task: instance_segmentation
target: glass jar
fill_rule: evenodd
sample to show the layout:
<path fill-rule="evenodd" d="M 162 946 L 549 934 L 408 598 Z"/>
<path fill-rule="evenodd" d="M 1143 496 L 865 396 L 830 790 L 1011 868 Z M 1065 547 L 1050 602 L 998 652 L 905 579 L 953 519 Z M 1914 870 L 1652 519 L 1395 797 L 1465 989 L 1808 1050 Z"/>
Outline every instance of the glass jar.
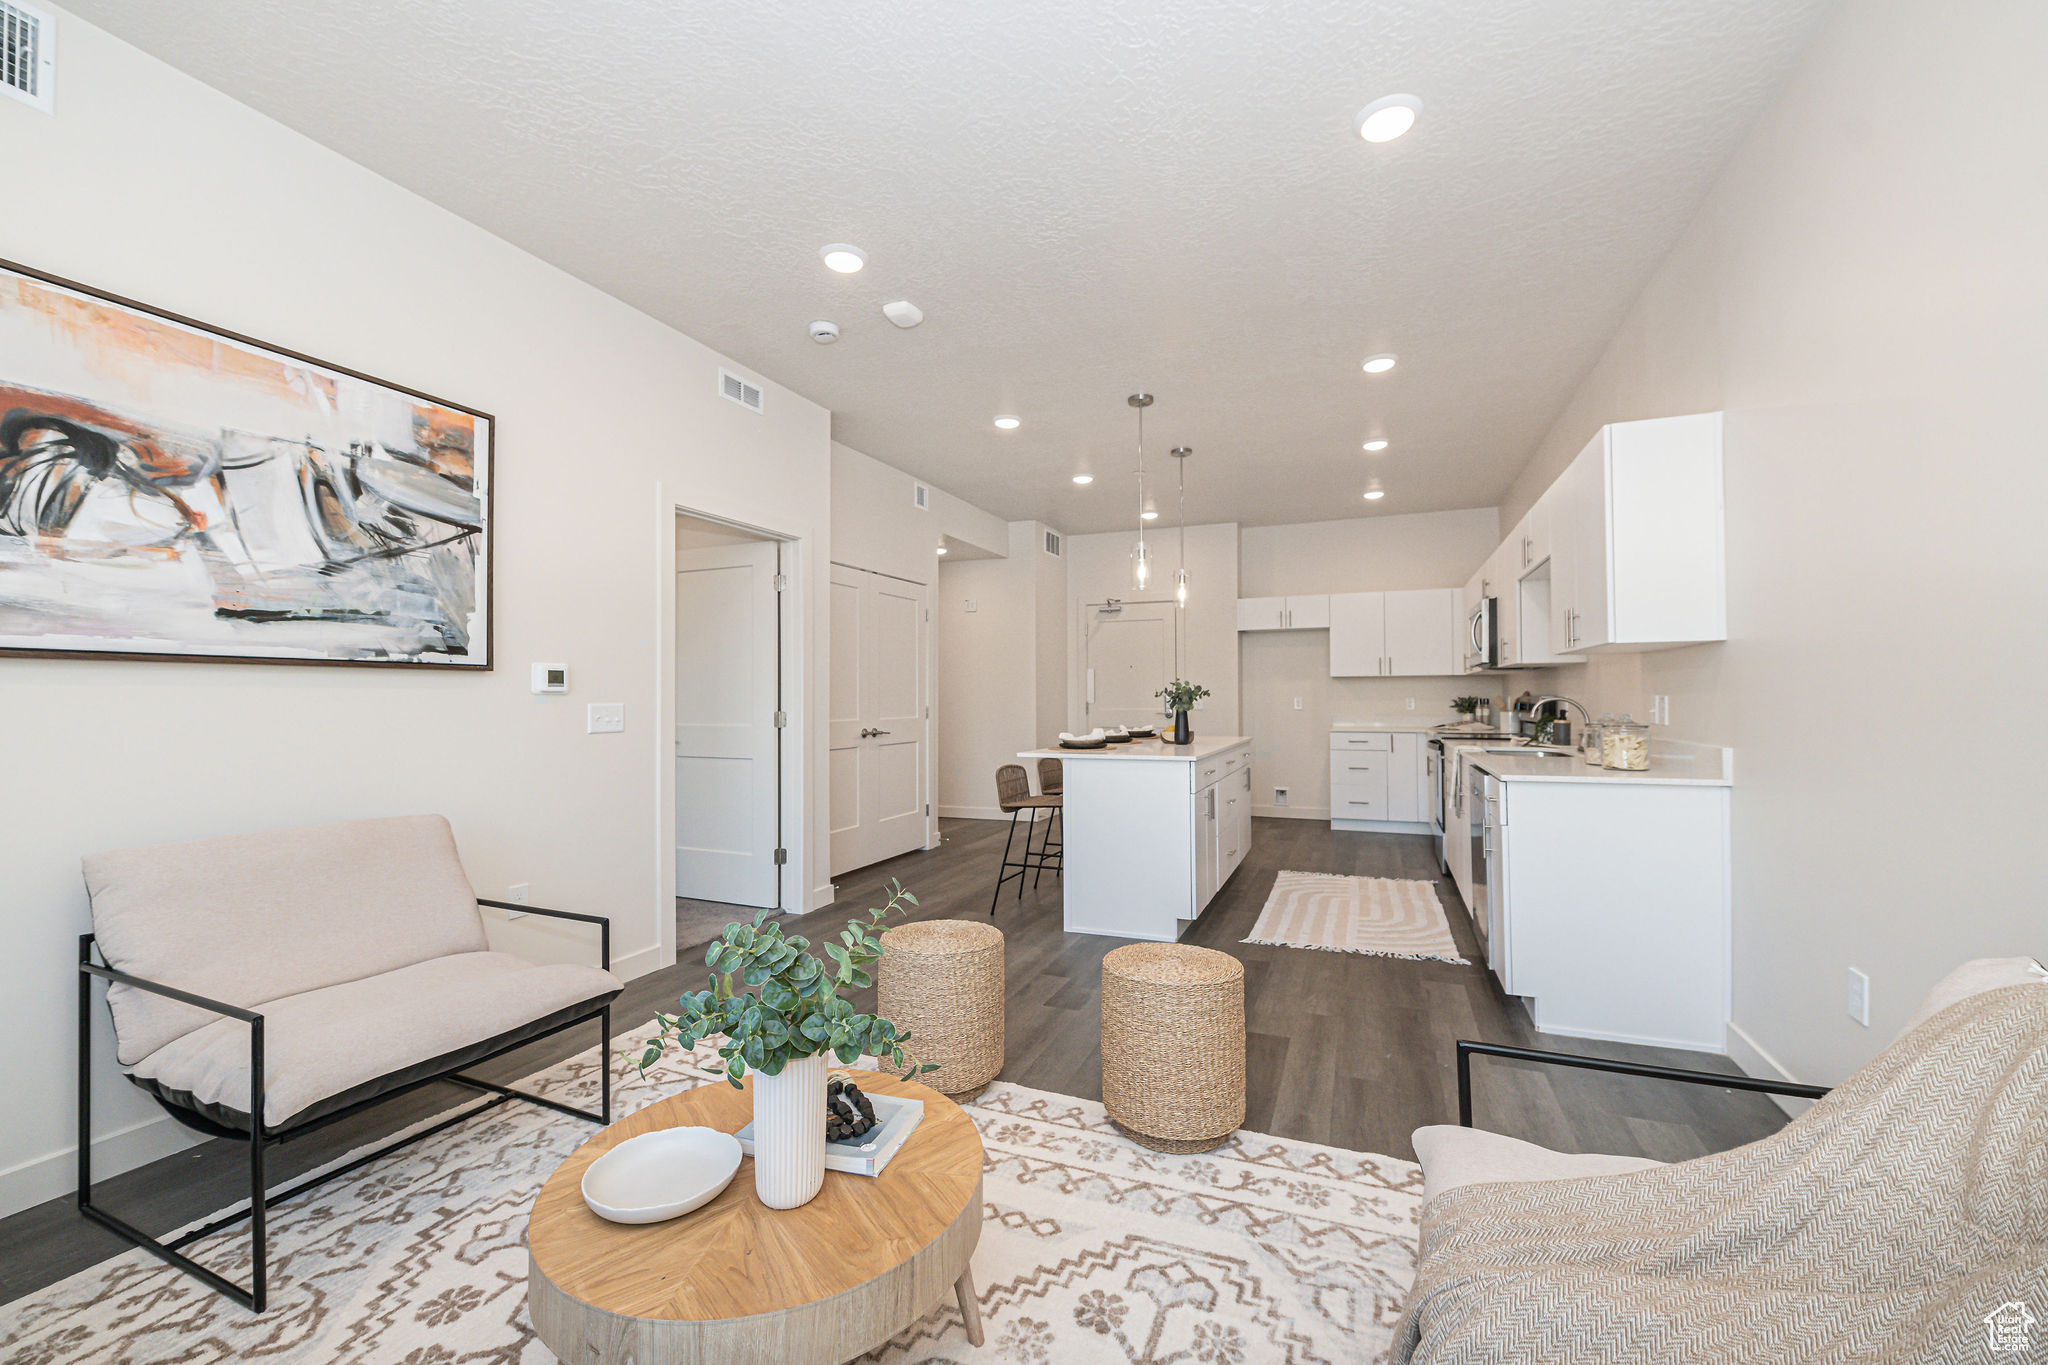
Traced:
<path fill-rule="evenodd" d="M 1606 728 L 1614 724 L 1615 718 L 1611 712 L 1600 717 L 1598 721 L 1592 721 L 1589 717 L 1582 745 L 1582 753 L 1585 763 L 1592 766 L 1600 766 L 1603 761 L 1602 737 Z"/>
<path fill-rule="evenodd" d="M 1602 728 L 1602 765 L 1605 769 L 1623 771 L 1643 771 L 1649 768 L 1648 726 L 1634 722 L 1630 716 L 1626 715 Z"/>

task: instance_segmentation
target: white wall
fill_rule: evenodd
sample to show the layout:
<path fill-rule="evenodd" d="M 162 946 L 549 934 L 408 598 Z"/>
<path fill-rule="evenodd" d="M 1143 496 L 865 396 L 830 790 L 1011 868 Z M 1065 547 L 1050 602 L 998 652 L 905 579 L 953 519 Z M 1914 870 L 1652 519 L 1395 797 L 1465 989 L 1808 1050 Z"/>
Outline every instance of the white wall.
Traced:
<path fill-rule="evenodd" d="M 944 817 L 999 818 L 993 778 L 997 766 L 1017 762 L 1017 753 L 1055 739 L 1062 723 L 1055 709 L 1047 729 L 1047 707 L 1064 703 L 1064 693 L 1047 697 L 1046 672 L 1064 676 L 1064 600 L 1057 591 L 1059 561 L 1043 553 L 1043 524 L 1023 520 L 1007 526 L 1007 556 L 999 559 L 947 560 L 940 565 L 933 609 L 936 650 L 937 810 Z M 1045 658 L 1050 634 L 1053 654 Z"/>
<path fill-rule="evenodd" d="M 1451 720 L 1450 698 L 1467 693 L 1495 691 L 1467 678 L 1331 678 L 1328 631 L 1245 632 L 1239 638 L 1243 731 L 1254 739 L 1252 804 L 1256 815 L 1325 820 L 1329 817 L 1328 730 L 1341 721 L 1389 720 L 1429 724 Z M 1462 586 L 1499 541 L 1496 510 L 1485 508 L 1244 529 L 1241 534 L 1240 596 L 1251 597 Z M 1274 787 L 1288 788 L 1288 806 L 1276 806 Z"/>
<path fill-rule="evenodd" d="M 1236 602 L 1238 595 L 1238 527 L 1233 522 L 1187 527 L 1186 540 L 1191 589 L 1184 621 L 1184 676 L 1213 692 L 1190 720 L 1197 734 L 1243 733 L 1239 728 L 1238 661 Z M 1136 534 L 1124 531 L 1067 537 L 1065 541 L 1068 684 L 1067 728 L 1077 731 L 1088 728 L 1082 709 L 1085 703 L 1084 650 L 1079 629 L 1083 604 L 1115 598 L 1129 602 L 1173 600 L 1174 573 L 1180 566 L 1178 528 L 1148 530 L 1153 569 L 1151 588 L 1142 594 L 1133 588 L 1131 554 Z"/>
<path fill-rule="evenodd" d="M 2048 207 L 2041 151 L 2048 143 L 2048 9 L 2033 0 L 1848 0 L 1834 15 L 1545 439 L 1502 510 L 1510 527 L 1602 422 L 1725 408 L 1729 642 L 1547 671 L 1546 680 L 1602 709 L 1646 714 L 1651 693 L 1670 695 L 1673 735 L 1734 745 L 1734 1017 L 1738 1060 L 1821 1084 L 1837 1082 L 1882 1047 L 1937 976 L 1972 955 L 2048 954 L 2042 784 L 2048 749 L 2034 704 L 2048 660 L 2041 620 L 2048 563 L 2043 357 L 2048 355 Z M 1852 964 L 1871 974 L 1870 1028 L 1845 1013 L 1845 972 Z"/>
<path fill-rule="evenodd" d="M 829 413 L 765 379 L 765 416 L 717 397 L 717 354 L 69 16 L 60 17 L 63 84 L 55 118 L 0 100 L 0 142 L 11 181 L 37 189 L 0 198 L 0 239 L 9 258 L 496 414 L 496 663 L 492 674 L 122 661 L 0 660 L 11 781 L 0 817 L 7 890 L 0 902 L 0 1034 L 7 1038 L 8 1105 L 0 1117 L 0 1214 L 70 1187 L 74 937 L 90 925 L 78 861 L 86 850 L 352 817 L 432 810 L 452 818 L 471 878 L 484 895 L 526 880 L 536 902 L 612 916 L 616 961 L 636 973 L 672 957 L 673 910 L 658 666 L 674 589 L 667 562 L 675 504 L 806 538 L 799 599 L 823 603 L 828 547 Z M 97 1096 L 106 1171 L 182 1145 L 168 1121 L 114 1074 L 101 1015 Z M 812 612 L 804 713 L 810 720 L 808 886 L 824 883 L 823 635 Z M 587 952 L 581 932 L 527 921 L 492 924 L 501 945 L 560 956 Z M 625 735 L 586 737 L 582 708 L 597 699 L 628 704 Z M 526 665 L 543 658 L 571 664 L 568 696 L 531 696 Z"/>
<path fill-rule="evenodd" d="M 990 554 L 1007 554 L 1008 531 L 1004 521 L 938 488 L 930 488 L 930 509 L 917 508 L 912 494 L 917 482 L 912 476 L 838 442 L 831 443 L 831 509 L 833 559 L 840 563 L 920 583 L 935 582 L 939 543 L 948 537 Z"/>

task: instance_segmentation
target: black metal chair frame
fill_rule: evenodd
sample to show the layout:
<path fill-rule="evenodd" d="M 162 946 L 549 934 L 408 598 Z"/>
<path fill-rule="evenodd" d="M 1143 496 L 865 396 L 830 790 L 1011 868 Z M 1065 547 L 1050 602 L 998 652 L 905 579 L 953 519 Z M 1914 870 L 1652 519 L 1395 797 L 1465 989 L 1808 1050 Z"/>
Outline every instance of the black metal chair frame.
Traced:
<path fill-rule="evenodd" d="M 591 1020 L 600 1021 L 600 1054 L 608 1053 L 610 1042 L 610 1002 L 534 1034 L 519 1037 L 485 1055 L 468 1059 L 448 1071 L 422 1077 L 300 1124 L 271 1130 L 264 1123 L 264 1019 L 261 1013 L 127 974 L 92 960 L 96 935 L 80 935 L 78 990 L 78 1089 L 77 1206 L 83 1216 L 259 1314 L 267 1305 L 267 1209 L 514 1099 L 606 1126 L 611 1120 L 610 1058 L 601 1068 L 601 1112 L 594 1113 L 464 1074 L 463 1070 Z M 208 1135 L 248 1143 L 249 1204 L 164 1243 L 92 1202 L 90 1052 L 93 978 L 142 990 L 250 1024 L 250 1102 L 248 1131 L 232 1128 L 159 1100 L 177 1120 Z M 264 1171 L 267 1150 L 442 1080 L 489 1094 L 490 1098 L 337 1167 L 270 1193 Z M 187 1256 L 180 1249 L 248 1218 L 254 1247 L 251 1286 L 245 1289 Z M 599 925 L 602 966 L 610 970 L 610 923 L 604 917 L 478 898 L 480 905 Z"/>
<path fill-rule="evenodd" d="M 1470 1057 L 1482 1055 L 1686 1083 L 1820 1100 L 1830 1092 L 1824 1087 L 1711 1072 L 1613 1060 L 1562 1052 L 1530 1049 L 1459 1039 L 1456 1044 L 1459 1126 L 1473 1127 Z"/>
<path fill-rule="evenodd" d="M 1050 841 L 1053 824 L 1058 820 L 1061 806 L 1020 806 L 1011 811 L 1012 821 L 1007 836 L 998 880 L 993 894 L 989 914 L 994 918 L 1003 886 L 1014 877 L 1019 883 L 1017 898 L 1021 902 L 1026 874 L 1053 870 L 1058 876 L 1063 871 L 1063 835 L 1061 842 L 1050 846 L 1052 851 L 1049 858 L 1044 847 L 1034 852 L 1032 845 L 1035 827 L 1042 822 L 1047 826 L 1046 839 Z M 1033 813 L 1033 818 L 1026 829 L 1026 844 L 1021 861 L 1012 861 L 1010 856 L 1018 820 L 1027 812 Z M 1037 821 L 1035 812 L 1039 810 L 1047 810 L 1051 813 L 1044 822 Z M 1035 890 L 1037 882 L 1034 875 L 1033 885 Z"/>

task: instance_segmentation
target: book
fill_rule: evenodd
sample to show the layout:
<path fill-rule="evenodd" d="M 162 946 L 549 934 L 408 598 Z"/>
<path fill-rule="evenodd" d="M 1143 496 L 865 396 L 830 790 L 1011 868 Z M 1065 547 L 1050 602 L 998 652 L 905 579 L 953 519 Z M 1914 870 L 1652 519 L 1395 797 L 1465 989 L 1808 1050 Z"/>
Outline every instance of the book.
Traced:
<path fill-rule="evenodd" d="M 924 1109 L 921 1100 L 864 1092 L 875 1110 L 876 1125 L 860 1137 L 825 1144 L 827 1170 L 869 1176 L 879 1175 L 921 1121 Z M 734 1135 L 745 1155 L 754 1155 L 753 1125 L 750 1121 Z"/>

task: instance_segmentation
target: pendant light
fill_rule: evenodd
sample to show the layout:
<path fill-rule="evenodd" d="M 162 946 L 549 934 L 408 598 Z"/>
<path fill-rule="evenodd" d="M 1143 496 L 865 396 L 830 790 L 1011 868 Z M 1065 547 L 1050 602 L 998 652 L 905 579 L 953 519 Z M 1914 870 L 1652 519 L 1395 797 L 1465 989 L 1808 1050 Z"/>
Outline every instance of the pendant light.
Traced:
<path fill-rule="evenodd" d="M 1177 465 L 1177 494 L 1179 529 L 1179 543 L 1178 566 L 1175 576 L 1175 594 L 1178 607 L 1183 609 L 1187 606 L 1189 587 L 1189 572 L 1187 567 L 1185 505 L 1185 474 L 1186 462 L 1193 452 L 1190 446 L 1178 446 L 1169 451 Z"/>
<path fill-rule="evenodd" d="M 1136 590 L 1143 591 L 1148 588 L 1150 575 L 1150 553 L 1145 539 L 1143 513 L 1145 506 L 1143 424 L 1143 410 L 1153 404 L 1154 397 L 1147 393 L 1133 393 L 1126 402 L 1138 412 L 1137 464 L 1138 504 L 1137 540 L 1133 552 L 1133 583 Z"/>

